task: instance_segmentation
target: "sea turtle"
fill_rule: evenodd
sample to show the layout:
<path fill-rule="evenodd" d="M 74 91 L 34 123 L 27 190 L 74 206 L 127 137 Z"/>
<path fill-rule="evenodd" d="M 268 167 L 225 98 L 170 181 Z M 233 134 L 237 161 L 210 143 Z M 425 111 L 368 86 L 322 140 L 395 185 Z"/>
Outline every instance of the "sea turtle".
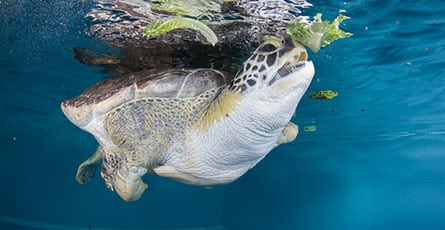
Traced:
<path fill-rule="evenodd" d="M 303 46 L 286 38 L 269 38 L 256 49 L 250 57 L 243 63 L 234 77 L 230 77 L 217 70 L 211 69 L 174 69 L 157 72 L 141 72 L 105 80 L 94 85 L 72 99 L 63 100 L 61 108 L 68 119 L 77 126 L 93 135 L 99 143 L 97 151 L 88 159 L 80 165 L 77 174 L 77 182 L 84 183 L 91 179 L 98 165 L 102 163 L 101 174 L 109 189 L 114 190 L 127 202 L 139 199 L 147 186 L 140 178 L 147 172 L 174 179 L 192 185 L 207 186 L 230 183 L 244 174 L 261 160 L 275 147 L 294 140 L 298 131 L 297 126 L 289 122 L 297 105 L 307 89 L 314 74 L 313 62 L 307 60 L 308 54 Z"/>

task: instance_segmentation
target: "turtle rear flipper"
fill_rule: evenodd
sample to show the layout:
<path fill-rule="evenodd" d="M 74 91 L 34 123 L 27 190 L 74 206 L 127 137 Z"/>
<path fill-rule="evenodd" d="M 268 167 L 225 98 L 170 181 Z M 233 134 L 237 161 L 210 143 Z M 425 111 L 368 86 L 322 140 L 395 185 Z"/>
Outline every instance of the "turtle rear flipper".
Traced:
<path fill-rule="evenodd" d="M 126 201 L 134 201 L 139 199 L 147 187 L 147 184 L 143 182 L 141 177 L 147 173 L 147 169 L 144 167 L 135 165 L 126 161 L 123 157 L 125 157 L 125 154 L 119 154 L 114 151 L 105 151 L 104 157 L 101 170 L 101 175 L 105 182 L 108 189 L 112 191 L 116 191 L 120 197 Z"/>
<path fill-rule="evenodd" d="M 76 175 L 76 181 L 81 184 L 83 184 L 87 182 L 92 179 L 99 165 L 101 164 L 103 156 L 102 155 L 102 149 L 99 147 L 93 155 L 92 155 L 79 166 Z"/>
<path fill-rule="evenodd" d="M 115 65 L 119 64 L 122 60 L 118 57 L 103 53 L 99 54 L 90 49 L 84 48 L 72 47 L 71 50 L 72 48 L 73 55 L 75 59 L 84 64 L 94 66 Z"/>
<path fill-rule="evenodd" d="M 147 169 L 140 167 L 132 166 L 128 169 L 125 165 L 121 164 L 121 165 L 116 171 L 116 173 L 113 178 L 113 186 L 116 191 L 120 197 L 126 201 L 134 201 L 140 199 L 144 191 L 147 189 L 148 185 L 142 181 L 141 177 L 147 173 Z"/>

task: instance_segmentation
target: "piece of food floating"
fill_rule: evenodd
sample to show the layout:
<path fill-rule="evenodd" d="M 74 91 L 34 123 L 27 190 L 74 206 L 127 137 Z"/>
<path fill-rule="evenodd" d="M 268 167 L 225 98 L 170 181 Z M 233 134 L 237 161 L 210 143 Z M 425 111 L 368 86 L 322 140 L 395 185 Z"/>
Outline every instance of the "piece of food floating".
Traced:
<path fill-rule="evenodd" d="M 307 125 L 309 126 L 304 126 L 304 132 L 315 132 L 316 130 L 316 126 L 314 125 Z"/>
<path fill-rule="evenodd" d="M 321 48 L 325 47 L 334 41 L 343 38 L 347 38 L 352 36 L 352 33 L 346 32 L 340 29 L 339 26 L 344 20 L 349 19 L 347 16 L 340 14 L 331 22 L 322 20 L 322 15 L 323 14 L 319 13 L 314 16 L 312 21 L 308 23 L 295 23 L 293 22 L 289 23 L 289 28 L 287 32 L 291 35 L 292 39 L 297 42 L 301 43 L 312 50 L 316 54 Z M 345 11 L 343 9 L 340 13 Z"/>
<path fill-rule="evenodd" d="M 313 99 L 324 100 L 331 100 L 335 97 L 338 96 L 338 92 L 337 92 L 327 89 L 323 90 L 321 90 L 309 93 L 308 96 L 309 97 Z"/>

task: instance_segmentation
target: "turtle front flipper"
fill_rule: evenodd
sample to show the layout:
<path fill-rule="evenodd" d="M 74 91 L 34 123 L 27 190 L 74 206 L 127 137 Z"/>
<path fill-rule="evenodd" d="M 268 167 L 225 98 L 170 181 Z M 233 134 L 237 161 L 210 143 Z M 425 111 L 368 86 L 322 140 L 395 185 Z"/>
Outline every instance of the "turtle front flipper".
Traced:
<path fill-rule="evenodd" d="M 102 157 L 103 152 L 101 147 L 98 147 L 98 148 L 94 154 L 92 155 L 79 166 L 76 175 L 76 181 L 81 184 L 83 184 L 87 182 L 92 179 L 96 171 L 96 170 L 102 161 L 103 157 L 103 155 Z"/>
<path fill-rule="evenodd" d="M 291 122 L 289 122 L 284 128 L 282 132 L 277 141 L 277 144 L 281 144 L 288 143 L 294 141 L 296 137 L 298 134 L 298 126 L 295 124 Z"/>

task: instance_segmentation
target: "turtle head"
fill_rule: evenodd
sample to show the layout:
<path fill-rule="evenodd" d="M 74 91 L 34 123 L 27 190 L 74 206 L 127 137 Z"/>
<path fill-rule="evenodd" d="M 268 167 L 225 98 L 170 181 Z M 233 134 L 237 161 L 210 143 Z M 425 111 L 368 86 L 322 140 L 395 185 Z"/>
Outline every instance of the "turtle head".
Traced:
<path fill-rule="evenodd" d="M 230 90 L 244 94 L 249 94 L 251 93 L 260 94 L 271 99 L 281 98 L 293 94 L 290 96 L 301 98 L 310 84 L 314 74 L 314 68 L 312 62 L 307 61 L 308 54 L 303 45 L 297 43 L 293 43 L 290 38 L 284 39 L 283 38 L 271 37 L 256 49 L 254 53 L 243 63 L 231 84 Z"/>
<path fill-rule="evenodd" d="M 314 67 L 311 61 L 307 60 L 308 54 L 305 48 L 300 44 L 292 42 L 290 38 L 274 38 L 268 40 L 258 47 L 252 55 L 243 64 L 228 88 L 228 95 L 239 95 L 240 99 L 238 103 L 239 110 L 241 115 L 238 117 L 244 117 L 248 119 L 241 122 L 251 123 L 251 129 L 263 130 L 267 133 L 272 133 L 272 130 L 280 131 L 291 119 L 300 100 L 307 90 L 314 75 Z"/>

